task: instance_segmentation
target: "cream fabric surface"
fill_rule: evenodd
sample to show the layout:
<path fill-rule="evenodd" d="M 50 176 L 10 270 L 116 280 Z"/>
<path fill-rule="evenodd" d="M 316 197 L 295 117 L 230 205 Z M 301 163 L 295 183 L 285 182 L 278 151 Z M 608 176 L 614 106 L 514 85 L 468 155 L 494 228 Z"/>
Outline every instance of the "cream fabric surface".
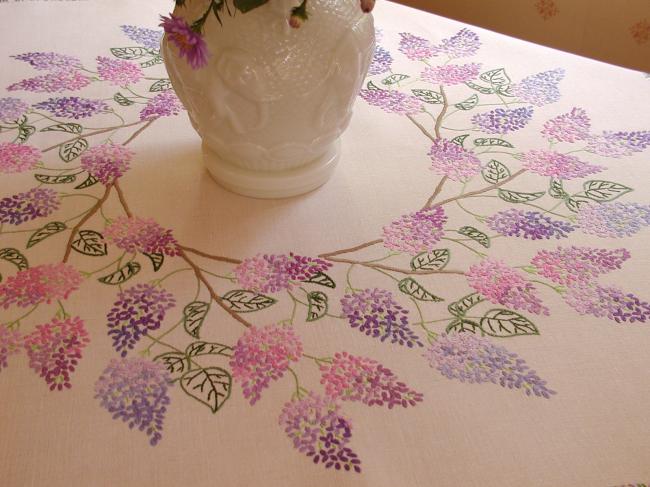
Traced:
<path fill-rule="evenodd" d="M 1 354 L 13 351 L 0 371 L 0 486 L 392 486 L 610 486 L 650 481 L 650 331 L 649 248 L 650 80 L 644 74 L 580 58 L 474 28 L 456 36 L 465 25 L 386 2 L 378 3 L 374 16 L 381 46 L 342 143 L 341 163 L 331 181 L 315 192 L 289 200 L 251 200 L 226 192 L 213 182 L 201 165 L 199 141 L 184 112 L 173 116 L 174 98 L 148 89 L 165 75 L 162 64 L 141 68 L 146 79 L 111 82 L 128 67 L 97 69 L 98 55 L 117 60 L 109 48 L 146 47 L 153 37 L 120 26 L 156 28 L 157 15 L 170 6 L 165 2 L 1 2 L 0 99 L 15 98 L 33 107 L 20 119 L 20 103 L 3 101 L 1 143 L 21 142 L 42 151 L 37 165 L 14 145 L 0 145 L 0 249 L 0 285 Z M 113 360 L 122 360 L 109 333 L 109 314 L 120 293 L 146 284 L 174 295 L 176 306 L 150 316 L 149 337 L 142 335 L 128 352 L 130 376 L 113 386 L 112 394 L 140 413 L 133 428 L 107 411 L 95 396 L 98 379 Z M 326 468 L 293 447 L 278 419 L 287 402 L 307 401 L 286 362 L 305 389 L 329 398 L 343 420 L 314 419 L 322 448 L 329 428 L 334 435 L 351 426 L 351 437 L 337 437 L 361 459 L 361 473 Z M 180 353 L 198 340 L 183 329 L 183 308 L 192 301 L 210 302 L 208 281 L 224 307 L 214 300 L 198 333 L 202 341 L 228 345 L 224 353 L 240 357 L 239 365 L 220 354 L 193 357 L 202 366 L 221 371 L 214 391 L 225 393 L 228 374 L 234 376 L 228 399 L 211 397 L 188 384 L 140 388 L 146 366 L 154 378 L 164 376 L 161 353 Z M 101 211 L 82 221 L 108 189 L 102 182 L 75 190 L 91 173 L 111 183 L 88 156 L 109 137 L 114 144 L 126 143 L 135 155 L 117 182 L 133 218 L 151 218 L 175 237 L 166 241 L 153 224 L 136 223 L 131 247 L 118 238 L 127 225 L 116 187 L 111 185 Z M 26 57 L 44 71 L 11 56 L 33 52 L 55 52 L 79 58 L 92 82 L 79 89 L 45 92 L 72 82 L 46 61 Z M 132 404 L 135 389 L 168 397 L 160 442 L 149 445 L 147 407 Z M 379 362 L 404 383 L 399 384 L 373 362 L 364 370 L 376 380 L 359 379 L 362 369 L 349 368 L 339 383 L 320 378 L 341 352 Z M 530 263 L 539 252 L 560 247 L 605 249 L 598 261 L 594 250 L 555 264 L 562 276 L 571 269 L 576 280 L 549 277 L 551 268 Z M 244 396 L 242 362 L 253 370 L 268 366 L 282 377 L 270 381 L 253 407 Z M 299 275 L 282 266 L 290 254 L 331 259 L 325 271 L 337 288 L 316 283 L 312 266 Z M 422 393 L 407 406 L 363 403 L 382 386 Z M 465 315 L 467 332 L 454 335 L 458 321 L 446 307 L 479 289 L 485 299 Z M 227 312 L 229 291 L 256 288 L 259 312 Z M 61 381 L 55 354 L 83 349 L 64 390 L 50 390 L 48 381 Z M 34 195 L 10 199 L 37 186 L 57 193 L 35 219 Z M 76 287 L 65 280 L 60 266 L 50 278 L 42 266 L 63 261 L 84 274 Z M 213 255 L 212 259 L 184 249 L 183 256 L 166 255 L 158 272 L 144 253 L 177 253 L 176 243 Z M 313 301 L 328 298 L 328 315 L 308 322 L 307 293 Z M 76 158 L 62 144 L 77 137 L 79 123 L 90 148 Z M 47 102 L 49 98 L 74 96 L 103 101 L 111 112 L 69 101 Z M 51 321 L 56 317 L 69 325 L 78 316 L 91 341 L 83 347 L 69 343 L 71 334 L 84 340 L 78 328 Z M 65 227 L 28 246 L 29 239 L 49 222 L 65 222 Z M 141 269 L 118 287 L 114 272 L 131 260 Z M 155 60 L 155 52 L 117 52 L 134 64 Z M 377 323 L 384 340 L 360 332 L 357 320 Z M 405 329 L 415 334 L 412 347 L 391 342 L 393 334 Z M 103 238 L 82 247 L 77 230 L 97 231 Z M 364 290 L 376 288 L 389 298 L 372 308 Z M 259 265 L 247 267 L 213 258 L 250 259 L 259 254 Z M 414 216 L 439 187 L 434 204 L 452 201 Z M 493 159 L 508 167 L 510 177 L 487 167 Z M 535 372 L 531 374 L 498 346 L 518 355 Z M 44 179 L 34 176 L 75 174 L 75 181 Z M 271 323 L 278 325 L 256 341 L 248 337 Z M 567 194 L 549 191 L 551 172 Z M 363 305 L 340 304 L 355 292 Z M 546 123 L 576 107 L 584 109 L 553 123 Z M 503 377 L 518 381 L 519 389 L 501 386 Z M 198 268 L 204 282 L 198 285 L 188 261 Z M 363 249 L 330 255 L 379 238 Z M 471 371 L 482 383 L 459 381 Z M 261 255 L 281 254 L 273 267 Z M 556 144 L 541 133 L 555 127 Z M 124 318 L 121 325 L 132 331 L 140 326 Z M 524 391 L 556 391 L 547 398 Z M 466 185 L 453 179 L 461 173 L 471 178 Z M 490 309 L 506 310 L 500 323 Z M 274 271 L 278 280 L 272 290 L 267 280 Z M 49 81 L 20 81 L 50 74 Z M 80 69 L 68 59 L 66 73 Z M 295 354 L 297 340 L 308 357 Z M 286 276 L 295 281 L 288 295 Z M 323 309 L 311 306 L 316 319 Z"/>

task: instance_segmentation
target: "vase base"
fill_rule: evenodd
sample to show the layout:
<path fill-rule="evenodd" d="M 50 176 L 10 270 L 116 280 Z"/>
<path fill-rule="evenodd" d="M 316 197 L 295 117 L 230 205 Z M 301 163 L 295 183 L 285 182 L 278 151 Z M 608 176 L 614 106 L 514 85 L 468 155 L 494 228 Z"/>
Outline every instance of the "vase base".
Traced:
<path fill-rule="evenodd" d="M 325 183 L 331 176 L 338 162 L 340 154 L 340 141 L 336 140 L 324 155 L 305 165 L 291 169 L 279 171 L 257 171 L 238 167 L 224 160 L 215 152 L 203 144 L 202 149 L 204 162 L 208 171 L 214 180 L 229 191 L 249 197 L 267 199 L 282 198 L 300 195 L 316 189 Z"/>

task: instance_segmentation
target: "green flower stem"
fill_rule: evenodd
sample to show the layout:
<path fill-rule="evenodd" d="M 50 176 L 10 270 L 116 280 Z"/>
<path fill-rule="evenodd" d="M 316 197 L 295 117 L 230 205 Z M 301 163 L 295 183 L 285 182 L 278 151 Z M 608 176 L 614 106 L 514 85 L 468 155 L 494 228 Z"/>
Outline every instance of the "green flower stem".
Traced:
<path fill-rule="evenodd" d="M 70 317 L 71 315 L 68 314 L 63 305 L 61 301 L 62 300 L 57 300 L 58 307 L 57 316 L 58 316 L 60 312 L 61 318 L 61 319 L 65 319 Z"/>
<path fill-rule="evenodd" d="M 293 397 L 295 397 L 299 399 L 301 399 L 303 395 L 307 394 L 309 391 L 306 389 L 300 386 L 300 382 L 297 373 L 290 367 L 288 367 L 288 371 L 292 374 L 294 381 L 295 387 L 295 391 L 293 395 Z"/>
<path fill-rule="evenodd" d="M 466 213 L 472 216 L 478 220 L 479 222 L 483 222 L 485 221 L 487 217 L 486 216 L 475 213 L 469 210 L 462 205 L 459 200 L 456 200 L 455 204 L 456 203 L 458 207 Z"/>
<path fill-rule="evenodd" d="M 20 325 L 20 321 L 25 319 L 26 318 L 31 314 L 38 308 L 38 304 L 34 306 L 31 309 L 25 313 L 17 318 L 7 321 L 2 323 L 2 325 L 9 327 L 10 327 L 15 324 L 17 329 Z"/>
<path fill-rule="evenodd" d="M 188 267 L 184 268 L 178 269 L 170 272 L 162 277 L 163 278 L 152 280 L 151 283 L 152 285 L 157 286 L 161 284 L 165 280 L 176 274 L 187 271 L 191 271 L 192 269 Z"/>
<path fill-rule="evenodd" d="M 467 245 L 460 240 L 447 237 L 442 237 L 443 238 L 440 240 L 445 240 L 453 242 L 464 247 L 482 258 L 488 257 L 487 256 L 487 254 L 478 251 Z"/>
<path fill-rule="evenodd" d="M 166 336 L 172 332 L 179 326 L 183 323 L 185 317 L 181 317 L 175 324 L 156 338 L 150 335 L 146 335 L 153 341 L 144 349 L 145 354 L 149 354 L 152 347 L 157 343 L 164 344 L 161 340 Z"/>
<path fill-rule="evenodd" d="M 543 285 L 551 289 L 562 296 L 566 291 L 565 287 L 559 286 L 554 286 L 541 280 L 529 279 L 526 281 L 533 283 L 535 283 Z"/>
<path fill-rule="evenodd" d="M 141 95 L 134 91 L 128 86 L 124 86 L 122 87 L 136 97 L 148 100 L 150 100 L 153 98 Z"/>
<path fill-rule="evenodd" d="M 122 255 L 108 264 L 94 271 L 79 271 L 87 278 L 88 278 L 93 275 L 102 271 L 112 266 L 119 261 L 125 256 L 126 252 L 125 251 Z"/>
<path fill-rule="evenodd" d="M 302 356 L 308 359 L 310 359 L 314 361 L 316 365 L 320 367 L 321 364 L 326 363 L 331 364 L 333 361 L 332 357 L 318 357 L 303 353 Z"/>

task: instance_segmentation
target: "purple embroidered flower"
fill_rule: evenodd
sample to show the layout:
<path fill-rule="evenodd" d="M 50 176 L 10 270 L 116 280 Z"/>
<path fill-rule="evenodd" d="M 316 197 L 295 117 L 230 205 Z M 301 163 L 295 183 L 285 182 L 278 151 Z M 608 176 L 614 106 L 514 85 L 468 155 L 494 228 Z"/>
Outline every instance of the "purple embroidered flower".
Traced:
<path fill-rule="evenodd" d="M 454 65 L 450 64 L 446 65 L 434 66 L 427 67 L 421 74 L 421 79 L 435 84 L 452 85 L 461 84 L 476 78 L 480 72 L 481 65 L 477 63 L 468 63 L 470 64 L 458 65 Z"/>
<path fill-rule="evenodd" d="M 546 381 L 541 379 L 518 355 L 509 351 L 503 347 L 495 345 L 486 338 L 467 332 L 452 334 L 443 333 L 436 338 L 424 355 L 432 368 L 437 369 L 444 377 L 470 383 L 484 383 L 488 382 L 512 389 L 522 390 L 528 395 L 548 398 L 556 392 L 548 388 Z"/>
<path fill-rule="evenodd" d="M 650 225 L 650 205 L 642 205 L 634 203 L 610 202 L 601 204 L 595 203 L 584 204 L 579 207 L 577 218 L 577 224 L 583 232 L 589 234 L 604 238 L 620 238 L 633 235 L 637 233 L 645 226 Z"/>
<path fill-rule="evenodd" d="M 137 357 L 133 358 L 112 359 L 95 384 L 95 398 L 100 400 L 101 407 L 105 409 L 112 415 L 113 419 L 120 419 L 132 428 L 136 427 L 150 437 L 150 445 L 155 446 L 162 437 L 163 422 L 170 400 L 167 389 L 172 385 L 169 374 L 161 363 L 153 362 Z"/>
<path fill-rule="evenodd" d="M 586 139 L 589 135 L 589 130 L 591 126 L 591 122 L 584 109 L 575 107 L 569 112 L 558 116 L 549 120 L 544 124 L 544 128 L 541 132 L 546 139 L 552 142 L 573 142 Z"/>
<path fill-rule="evenodd" d="M 437 48 L 438 52 L 446 54 L 450 59 L 471 56 L 477 52 L 481 44 L 479 37 L 476 33 L 465 28 L 464 28 L 451 37 L 446 39 L 443 39 Z"/>
<path fill-rule="evenodd" d="M 14 225 L 19 225 L 23 223 L 40 217 L 44 217 L 49 215 L 59 208 L 60 200 L 57 192 L 52 189 L 46 188 L 32 188 L 31 190 L 0 199 L 0 223 L 4 223 Z"/>
<path fill-rule="evenodd" d="M 373 55 L 372 61 L 369 67 L 368 74 L 371 75 L 375 75 L 384 73 L 390 70 L 393 60 L 393 59 L 389 51 L 378 45 L 376 45 Z"/>
<path fill-rule="evenodd" d="M 500 211 L 486 220 L 487 225 L 493 230 L 504 236 L 522 237 L 526 239 L 536 240 L 553 238 L 558 239 L 567 237 L 569 233 L 575 230 L 574 226 L 567 222 L 554 220 L 539 212 L 535 211 L 525 211 L 514 209 Z"/>
<path fill-rule="evenodd" d="M 112 338 L 114 348 L 123 357 L 134 347 L 141 337 L 154 330 L 158 329 L 165 317 L 166 312 L 175 306 L 175 300 L 172 294 L 161 288 L 152 286 L 148 284 L 138 284 L 118 293 L 118 299 L 110 310 L 107 315 L 108 336 Z"/>
<path fill-rule="evenodd" d="M 428 154 L 431 158 L 432 164 L 431 169 L 437 174 L 445 176 L 452 180 L 463 182 L 476 175 L 481 171 L 481 162 L 473 153 L 468 151 L 461 146 L 446 139 L 435 139 Z"/>
<path fill-rule="evenodd" d="M 8 278 L 4 283 L 0 284 L 0 307 L 7 309 L 10 305 L 16 305 L 23 308 L 36 305 L 44 302 L 48 304 L 55 300 L 67 299 L 72 292 L 78 289 L 82 279 L 81 274 L 71 265 L 64 263 L 44 264 L 21 270 L 15 275 Z"/>
<path fill-rule="evenodd" d="M 531 150 L 523 154 L 522 162 L 524 167 L 533 172 L 543 176 L 547 176 L 565 180 L 584 177 L 602 171 L 604 168 L 600 166 L 590 164 L 581 160 L 574 156 L 543 149 Z"/>
<path fill-rule="evenodd" d="M 87 86 L 91 83 L 91 79 L 76 70 L 70 71 L 58 71 L 35 77 L 26 79 L 11 85 L 6 90 L 13 91 L 21 90 L 40 93 L 51 93 L 69 91 L 77 91 Z"/>
<path fill-rule="evenodd" d="M 0 325 L 0 373 L 3 368 L 8 368 L 8 357 L 12 355 L 18 354 L 23 347 L 23 340 L 21 334 L 17 331 L 8 329 L 4 326 Z"/>
<path fill-rule="evenodd" d="M 423 399 L 423 395 L 411 389 L 398 379 L 391 370 L 387 369 L 378 362 L 369 358 L 356 356 L 344 353 L 336 353 L 331 363 L 325 363 L 320 366 L 321 375 L 321 383 L 325 386 L 326 394 L 334 400 L 358 401 L 369 406 L 386 406 L 391 410 L 394 406 L 403 407 L 414 406 Z"/>
<path fill-rule="evenodd" d="M 123 25 L 119 27 L 127 37 L 138 44 L 148 48 L 158 50 L 160 46 L 163 34 L 163 31 L 134 26 L 132 25 Z"/>
<path fill-rule="evenodd" d="M 172 231 L 161 226 L 151 218 L 147 219 L 135 216 L 131 217 L 122 216 L 115 219 L 111 224 L 106 227 L 105 234 L 106 239 L 112 242 L 119 248 L 130 253 L 140 252 L 150 254 L 163 254 L 171 256 L 181 255 L 178 243 L 172 234 Z"/>
<path fill-rule="evenodd" d="M 516 310 L 524 310 L 534 314 L 549 314 L 548 308 L 544 306 L 536 294 L 536 290 L 532 284 L 526 281 L 518 271 L 508 266 L 503 261 L 488 259 L 484 259 L 479 263 L 472 265 L 466 274 L 468 284 L 476 291 L 492 303 L 504 305 Z"/>
<path fill-rule="evenodd" d="M 51 70 L 55 71 L 68 70 L 75 68 L 79 68 L 82 66 L 81 61 L 77 58 L 72 56 L 64 55 L 52 52 L 32 52 L 11 56 L 12 58 L 29 63 L 33 67 L 38 70 Z"/>
<path fill-rule="evenodd" d="M 29 358 L 29 366 L 43 378 L 51 390 L 60 390 L 71 387 L 70 378 L 82 356 L 82 349 L 86 347 L 90 340 L 83 321 L 78 317 L 71 317 L 62 321 L 56 318 L 50 322 L 42 325 L 38 325 L 35 330 L 24 338 L 24 347 Z"/>
<path fill-rule="evenodd" d="M 311 458 L 314 463 L 321 463 L 327 468 L 333 467 L 337 470 L 343 469 L 349 471 L 361 472 L 361 463 L 356 454 L 347 446 L 351 439 L 351 425 L 348 419 L 343 416 L 340 410 L 340 406 L 333 401 L 310 391 L 308 395 L 285 403 L 278 422 L 292 442 L 295 449 Z"/>
<path fill-rule="evenodd" d="M 599 155 L 607 157 L 618 158 L 631 155 L 637 152 L 641 152 L 650 146 L 650 131 L 618 132 L 605 131 L 600 135 L 587 137 L 587 151 Z"/>
<path fill-rule="evenodd" d="M 434 249 L 437 242 L 439 242 L 443 235 L 443 225 L 447 222 L 447 218 L 442 207 L 435 207 L 404 215 L 383 228 L 383 242 L 385 247 L 390 249 L 408 253 L 414 255 L 426 251 L 430 251 Z"/>
<path fill-rule="evenodd" d="M 346 294 L 341 300 L 343 312 L 347 317 L 352 328 L 357 328 L 361 332 L 369 336 L 380 339 L 382 342 L 387 340 L 391 342 L 411 348 L 415 345 L 423 346 L 416 334 L 410 329 L 408 319 L 408 311 L 398 304 L 394 299 L 392 293 L 382 289 L 374 288 L 356 291 L 351 294 Z"/>
<path fill-rule="evenodd" d="M 132 151 L 122 145 L 108 143 L 93 147 L 85 151 L 81 157 L 81 167 L 95 177 L 105 185 L 111 184 L 128 170 L 130 161 L 133 155 Z"/>
<path fill-rule="evenodd" d="M 625 322 L 646 322 L 650 317 L 650 303 L 641 300 L 632 293 L 626 293 L 614 287 L 605 287 L 587 282 L 579 282 L 570 286 L 564 296 L 565 301 L 580 314 L 588 314 L 598 317 L 605 317 L 618 323 Z"/>
<path fill-rule="evenodd" d="M 185 20 L 170 13 L 170 17 L 161 16 L 161 21 L 160 25 L 164 30 L 169 40 L 178 48 L 180 57 L 185 57 L 192 68 L 197 69 L 204 67 L 208 61 L 208 51 L 206 43 L 199 33 L 195 32 Z"/>
<path fill-rule="evenodd" d="M 385 111 L 389 113 L 395 113 L 403 115 L 421 112 L 423 106 L 421 101 L 416 97 L 396 91 L 381 90 L 377 89 L 370 90 L 366 89 L 362 89 L 359 94 L 363 99 L 371 105 L 380 107 Z"/>
<path fill-rule="evenodd" d="M 96 114 L 108 111 L 108 107 L 105 102 L 101 100 L 89 99 L 77 97 L 60 97 L 56 98 L 51 98 L 46 101 L 35 104 L 34 107 L 38 109 L 42 109 L 47 111 L 58 117 L 77 119 L 90 117 Z"/>
<path fill-rule="evenodd" d="M 519 98 L 519 100 L 539 107 L 548 104 L 553 103 L 559 100 L 561 95 L 558 86 L 559 82 L 564 78 L 565 72 L 561 67 L 557 69 L 543 72 L 532 75 L 525 78 L 520 82 L 512 85 L 511 90 L 513 95 Z"/>
<path fill-rule="evenodd" d="M 175 93 L 171 89 L 155 96 L 154 98 L 149 101 L 145 107 L 140 113 L 140 119 L 144 120 L 166 116 L 174 116 L 179 114 L 183 107 Z"/>
<path fill-rule="evenodd" d="M 400 33 L 399 51 L 406 55 L 407 58 L 411 60 L 417 60 L 429 58 L 435 56 L 437 53 L 437 48 L 434 46 L 427 40 L 409 33 Z"/>
<path fill-rule="evenodd" d="M 271 381 L 280 379 L 288 369 L 291 363 L 298 361 L 302 354 L 302 343 L 292 328 L 278 325 L 269 325 L 262 328 L 252 326 L 240 337 L 235 346 L 230 364 L 234 380 L 241 383 L 244 396 L 253 406 L 260 398 L 262 390 L 268 387 Z"/>
<path fill-rule="evenodd" d="M 37 164 L 41 158 L 41 151 L 34 147 L 27 145 L 5 142 L 0 144 L 0 173 L 19 173 L 33 169 Z"/>
<path fill-rule="evenodd" d="M 471 119 L 474 124 L 479 126 L 485 132 L 491 134 L 504 134 L 516 131 L 525 127 L 530 121 L 533 115 L 533 109 L 530 107 L 523 107 L 514 109 L 506 109 L 498 108 L 488 112 L 475 115 Z"/>
<path fill-rule="evenodd" d="M 100 79 L 111 82 L 111 84 L 119 86 L 125 86 L 140 81 L 144 75 L 139 65 L 129 61 L 118 59 L 113 59 L 102 56 L 97 56 L 97 68 Z"/>
<path fill-rule="evenodd" d="M 12 123 L 18 120 L 26 113 L 30 106 L 18 98 L 6 97 L 4 98 L 0 98 L 0 122 L 8 123 Z"/>

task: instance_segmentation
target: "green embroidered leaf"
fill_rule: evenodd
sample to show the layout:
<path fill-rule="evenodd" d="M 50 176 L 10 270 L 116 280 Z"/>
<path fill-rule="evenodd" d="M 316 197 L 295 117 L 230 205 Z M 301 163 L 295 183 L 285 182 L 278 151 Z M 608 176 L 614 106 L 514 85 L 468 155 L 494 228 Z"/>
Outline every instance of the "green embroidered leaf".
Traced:
<path fill-rule="evenodd" d="M 455 320 L 447 326 L 445 331 L 448 333 L 456 333 L 467 332 L 477 334 L 481 332 L 479 324 L 471 320 L 462 319 Z"/>
<path fill-rule="evenodd" d="M 318 272 L 308 279 L 303 282 L 306 282 L 316 284 L 330 288 L 335 289 L 336 285 L 332 278 L 326 274 L 322 272 Z"/>
<path fill-rule="evenodd" d="M 30 248 L 40 242 L 51 236 L 60 232 L 67 228 L 66 224 L 62 222 L 58 222 L 50 222 L 32 234 L 27 243 L 26 248 Z"/>
<path fill-rule="evenodd" d="M 80 230 L 78 233 L 78 238 L 72 242 L 72 248 L 76 251 L 85 255 L 92 256 L 103 256 L 107 254 L 107 246 L 104 240 L 103 235 L 98 232 L 91 230 Z"/>
<path fill-rule="evenodd" d="M 128 60 L 134 60 L 139 59 L 150 54 L 148 50 L 142 47 L 124 47 L 122 48 L 111 48 L 110 50 L 113 55 L 121 59 Z"/>
<path fill-rule="evenodd" d="M 190 365 L 185 355 L 179 352 L 170 352 L 159 355 L 154 358 L 154 361 L 161 362 L 169 373 L 172 379 L 175 380 L 179 378 L 186 372 L 190 370 Z"/>
<path fill-rule="evenodd" d="M 134 104 L 135 102 L 123 95 L 119 92 L 117 92 L 113 97 L 113 98 L 119 105 L 124 106 L 129 106 Z"/>
<path fill-rule="evenodd" d="M 263 5 L 269 1 L 267 0 L 233 0 L 233 4 L 235 8 L 243 13 L 247 12 Z"/>
<path fill-rule="evenodd" d="M 511 80 L 503 68 L 498 68 L 500 69 L 495 69 L 485 72 L 480 75 L 480 79 L 484 81 L 489 83 L 494 86 L 498 86 L 509 85 L 511 82 Z"/>
<path fill-rule="evenodd" d="M 494 88 L 489 88 L 481 86 L 470 81 L 464 83 L 468 86 L 468 87 L 477 91 L 483 94 L 494 94 L 495 92 Z"/>
<path fill-rule="evenodd" d="M 562 180 L 559 180 L 551 178 L 549 186 L 549 190 L 548 192 L 550 196 L 556 199 L 563 199 L 569 196 L 563 188 Z"/>
<path fill-rule="evenodd" d="M 129 261 L 126 265 L 122 267 L 118 270 L 110 274 L 105 276 L 98 279 L 98 281 L 104 284 L 112 285 L 116 285 L 121 284 L 127 281 L 137 274 L 141 269 L 140 264 L 134 261 Z"/>
<path fill-rule="evenodd" d="M 478 96 L 476 94 L 472 94 L 471 96 L 462 102 L 455 104 L 454 106 L 460 110 L 470 110 L 476 106 L 478 104 L 479 100 Z"/>
<path fill-rule="evenodd" d="M 234 311 L 239 313 L 246 312 L 255 312 L 269 307 L 278 302 L 273 298 L 247 290 L 233 290 L 226 293 L 222 298 L 227 306 Z"/>
<path fill-rule="evenodd" d="M 153 58 L 147 61 L 143 62 L 140 63 L 140 66 L 144 68 L 152 67 L 152 66 L 163 63 L 163 59 L 161 55 L 155 54 Z"/>
<path fill-rule="evenodd" d="M 307 295 L 308 302 L 308 309 L 306 322 L 311 322 L 316 321 L 321 318 L 327 313 L 328 307 L 328 297 L 323 293 L 319 291 L 311 292 Z"/>
<path fill-rule="evenodd" d="M 372 81 L 368 81 L 367 85 L 367 89 L 373 91 L 377 90 L 381 90 L 380 88 L 375 85 Z"/>
<path fill-rule="evenodd" d="M 207 367 L 188 371 L 181 377 L 180 382 L 182 388 L 184 392 L 201 403 L 209 407 L 213 413 L 216 413 L 230 396 L 232 381 L 230 373 L 222 368 L 214 367 Z"/>
<path fill-rule="evenodd" d="M 462 147 L 464 147 L 464 143 L 465 139 L 470 135 L 468 134 L 464 134 L 454 137 L 451 141 L 451 142 Z"/>
<path fill-rule="evenodd" d="M 539 335 L 539 331 L 535 325 L 527 318 L 516 312 L 504 309 L 490 309 L 480 321 L 480 325 L 483 331 L 488 335 L 496 337 L 508 337 L 526 335 Z"/>
<path fill-rule="evenodd" d="M 31 125 L 24 125 L 20 124 L 18 128 L 18 133 L 17 142 L 21 144 L 26 142 L 36 131 L 35 127 Z"/>
<path fill-rule="evenodd" d="M 83 138 L 79 138 L 72 141 L 66 143 L 60 146 L 59 151 L 59 155 L 61 159 L 65 162 L 69 162 L 75 159 L 89 147 L 87 140 Z"/>
<path fill-rule="evenodd" d="M 487 165 L 482 171 L 482 175 L 485 181 L 492 184 L 495 184 L 505 180 L 511 176 L 509 169 L 502 163 L 498 161 L 493 159 Z"/>
<path fill-rule="evenodd" d="M 433 104 L 440 104 L 444 103 L 444 98 L 441 93 L 432 90 L 422 89 L 411 89 L 413 95 L 422 101 L 426 103 Z"/>
<path fill-rule="evenodd" d="M 446 249 L 436 249 L 429 252 L 424 252 L 419 254 L 412 258 L 410 265 L 411 269 L 416 270 L 441 270 L 445 268 L 450 259 L 450 250 Z"/>
<path fill-rule="evenodd" d="M 464 297 L 459 300 L 452 303 L 448 306 L 448 309 L 451 314 L 459 318 L 463 318 L 468 310 L 474 306 L 485 300 L 480 294 L 476 293 L 472 293 Z"/>
<path fill-rule="evenodd" d="M 496 93 L 503 96 L 508 97 L 514 97 L 514 96 L 511 92 L 511 86 L 509 85 L 498 85 L 500 86 L 496 86 Z"/>
<path fill-rule="evenodd" d="M 414 279 L 410 277 L 407 277 L 398 282 L 398 286 L 399 290 L 404 293 L 420 301 L 440 302 L 445 300 L 429 292 Z"/>
<path fill-rule="evenodd" d="M 161 79 L 153 83 L 149 89 L 150 92 L 157 92 L 166 91 L 172 89 L 172 85 L 170 80 L 168 79 Z"/>
<path fill-rule="evenodd" d="M 73 189 L 84 189 L 89 187 L 92 186 L 98 182 L 98 179 L 93 176 L 92 174 L 88 174 L 88 175 L 85 181 L 84 181 L 80 184 L 74 187 L 76 188 Z"/>
<path fill-rule="evenodd" d="M 605 202 L 612 201 L 629 192 L 633 191 L 633 189 L 619 183 L 602 180 L 588 180 L 583 185 L 585 196 L 597 202 Z"/>
<path fill-rule="evenodd" d="M 469 226 L 465 226 L 457 230 L 459 234 L 466 236 L 477 242 L 481 245 L 486 248 L 490 248 L 490 240 L 488 236 L 484 233 L 473 227 Z"/>
<path fill-rule="evenodd" d="M 44 128 L 40 130 L 40 132 L 57 131 L 69 133 L 74 134 L 81 134 L 84 128 L 80 124 L 74 123 L 61 123 L 59 124 L 51 125 Z"/>
<path fill-rule="evenodd" d="M 404 74 L 392 74 L 381 81 L 385 85 L 392 85 L 398 83 L 403 80 L 409 78 L 409 76 Z"/>
<path fill-rule="evenodd" d="M 530 193 L 510 191 L 511 190 L 498 189 L 498 196 L 503 200 L 510 203 L 522 203 L 536 200 L 544 196 L 545 192 L 540 192 Z"/>
<path fill-rule="evenodd" d="M 162 266 L 164 262 L 164 254 L 160 253 L 144 253 L 144 255 L 148 257 L 152 263 L 153 268 L 154 272 L 157 272 Z"/>
<path fill-rule="evenodd" d="M 193 301 L 185 306 L 183 310 L 183 325 L 186 332 L 194 338 L 200 338 L 199 334 L 200 330 L 209 311 L 210 305 L 209 303 L 200 301 Z"/>
<path fill-rule="evenodd" d="M 233 348 L 224 344 L 201 341 L 191 343 L 186 349 L 185 352 L 188 357 L 191 357 L 205 355 L 221 355 L 227 357 L 231 357 L 232 355 Z"/>
<path fill-rule="evenodd" d="M 28 262 L 25 256 L 19 252 L 16 248 L 5 248 L 0 250 L 0 259 L 7 261 L 13 264 L 21 271 L 27 269 L 29 266 Z"/>
<path fill-rule="evenodd" d="M 35 179 L 42 183 L 47 184 L 65 184 L 74 182 L 77 179 L 75 174 L 55 176 L 54 175 L 34 174 Z"/>
<path fill-rule="evenodd" d="M 478 138 L 473 141 L 476 146 L 498 146 L 502 147 L 513 148 L 514 146 L 508 142 L 502 139 L 498 138 Z"/>
<path fill-rule="evenodd" d="M 570 211 L 578 213 L 580 207 L 586 204 L 592 204 L 592 200 L 588 198 L 579 196 L 572 196 L 565 199 L 564 202 L 566 206 Z"/>

